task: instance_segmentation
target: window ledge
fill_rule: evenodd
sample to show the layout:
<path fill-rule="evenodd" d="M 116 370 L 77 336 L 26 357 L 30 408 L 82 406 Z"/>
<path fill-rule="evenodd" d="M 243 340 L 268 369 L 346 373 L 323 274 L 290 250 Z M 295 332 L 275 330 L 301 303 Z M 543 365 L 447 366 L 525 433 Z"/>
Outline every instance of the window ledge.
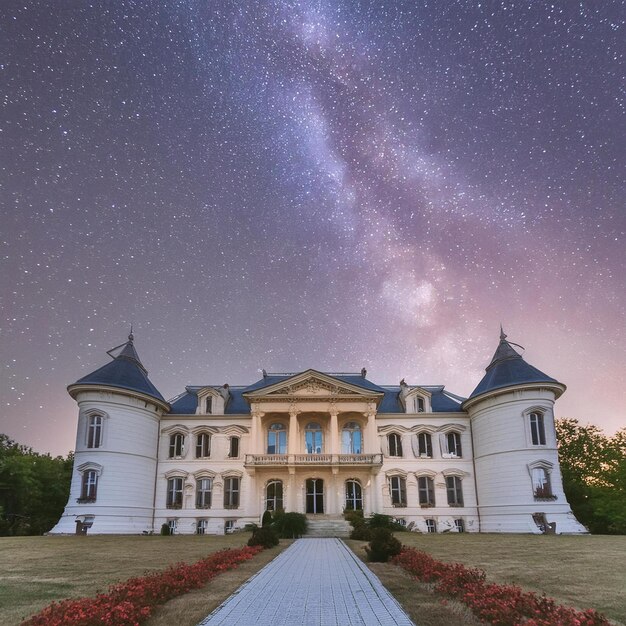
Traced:
<path fill-rule="evenodd" d="M 420 508 L 432 508 L 436 505 L 429 503 L 425 504 L 420 504 Z"/>
<path fill-rule="evenodd" d="M 556 495 L 553 495 L 549 496 L 534 496 L 534 500 L 537 501 L 553 501 L 557 500 L 557 496 Z"/>
<path fill-rule="evenodd" d="M 211 507 L 211 505 L 196 505 L 196 509 L 210 509 Z"/>
<path fill-rule="evenodd" d="M 229 510 L 234 510 L 239 508 L 239 505 L 226 505 L 225 504 L 224 509 Z"/>
<path fill-rule="evenodd" d="M 168 509 L 182 509 L 182 505 L 180 504 L 169 504 L 165 506 Z"/>
<path fill-rule="evenodd" d="M 392 506 L 395 508 L 406 508 L 407 506 L 407 504 L 405 503 L 392 503 Z"/>
<path fill-rule="evenodd" d="M 77 499 L 77 503 L 82 504 L 88 503 L 92 503 L 96 502 L 96 498 L 94 497 L 91 497 L 87 498 L 79 498 Z"/>

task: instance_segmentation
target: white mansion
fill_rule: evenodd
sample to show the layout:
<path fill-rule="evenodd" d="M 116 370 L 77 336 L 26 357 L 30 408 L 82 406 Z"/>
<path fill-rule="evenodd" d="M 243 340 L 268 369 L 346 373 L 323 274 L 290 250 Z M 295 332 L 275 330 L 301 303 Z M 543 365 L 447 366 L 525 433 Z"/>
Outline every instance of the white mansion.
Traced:
<path fill-rule="evenodd" d="M 158 532 L 164 522 L 177 533 L 223 533 L 259 520 L 266 508 L 337 517 L 347 508 L 392 515 L 416 532 L 492 532 L 539 533 L 550 527 L 558 533 L 583 533 L 564 496 L 556 446 L 553 406 L 566 387 L 525 362 L 503 335 L 483 379 L 467 400 L 447 391 L 443 386 L 378 385 L 369 381 L 365 373 L 324 373 L 313 370 L 286 374 L 263 373 L 263 378 L 250 386 L 191 386 L 168 403 L 151 383 L 135 349 L 133 338 L 109 352 L 112 361 L 67 388 L 79 407 L 75 460 L 69 501 L 52 534 L 84 532 L 125 534 Z"/>

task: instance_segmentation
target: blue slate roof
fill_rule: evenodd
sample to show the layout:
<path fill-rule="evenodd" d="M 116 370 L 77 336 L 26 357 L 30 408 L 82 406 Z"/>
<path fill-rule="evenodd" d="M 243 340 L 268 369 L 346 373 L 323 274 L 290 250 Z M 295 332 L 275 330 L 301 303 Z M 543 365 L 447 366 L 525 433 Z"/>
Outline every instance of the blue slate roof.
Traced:
<path fill-rule="evenodd" d="M 148 378 L 146 369 L 142 364 L 134 347 L 131 334 L 128 342 L 108 352 L 114 360 L 80 379 L 73 384 L 101 386 L 102 385 L 139 392 L 165 402 L 164 398 Z M 118 348 L 123 348 L 119 353 L 113 354 Z"/>
<path fill-rule="evenodd" d="M 372 391 L 384 394 L 377 413 L 403 413 L 404 411 L 399 399 L 400 395 L 400 386 L 380 386 L 357 374 L 327 374 L 338 380 Z M 292 377 L 292 374 L 276 375 L 271 374 L 246 387 L 241 386 L 229 387 L 230 397 L 225 408 L 225 414 L 250 414 L 250 407 L 243 394 L 270 386 Z M 465 399 L 445 391 L 444 386 L 425 386 L 421 387 L 431 393 L 431 403 L 433 412 L 462 412 L 461 403 Z M 171 414 L 195 414 L 197 407 L 197 392 L 207 386 L 188 386 L 185 392 L 171 400 Z M 222 385 L 217 386 L 207 385 L 218 390 Z"/>
<path fill-rule="evenodd" d="M 491 391 L 521 384 L 546 382 L 560 384 L 557 380 L 547 375 L 524 361 L 522 357 L 506 339 L 506 335 L 502 331 L 499 345 L 490 364 L 486 369 L 486 374 L 469 397 L 472 398 Z"/>

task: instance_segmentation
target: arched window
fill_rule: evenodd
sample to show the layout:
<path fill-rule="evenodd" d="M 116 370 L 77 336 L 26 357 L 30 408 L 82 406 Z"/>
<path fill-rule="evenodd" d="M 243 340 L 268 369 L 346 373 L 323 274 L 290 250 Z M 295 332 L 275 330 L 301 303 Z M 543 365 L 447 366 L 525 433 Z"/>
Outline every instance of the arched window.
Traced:
<path fill-rule="evenodd" d="M 269 427 L 268 434 L 267 454 L 287 454 L 287 433 L 285 425 L 278 423 L 274 423 Z"/>
<path fill-rule="evenodd" d="M 170 436 L 169 453 L 169 458 L 182 457 L 184 448 L 184 435 L 181 433 L 175 433 Z"/>
<path fill-rule="evenodd" d="M 208 458 L 210 455 L 210 451 L 211 437 L 209 433 L 198 433 L 196 440 L 196 458 Z"/>
<path fill-rule="evenodd" d="M 343 428 L 342 433 L 342 453 L 347 454 L 362 454 L 362 433 L 360 425 L 355 422 L 347 422 Z"/>
<path fill-rule="evenodd" d="M 100 415 L 90 415 L 88 419 L 87 440 L 87 448 L 100 448 L 102 441 L 102 437 L 103 417 Z"/>
<path fill-rule="evenodd" d="M 361 484 L 356 480 L 352 479 L 346 481 L 345 485 L 346 489 L 345 508 L 347 510 L 363 510 L 363 502 L 362 489 Z"/>
<path fill-rule="evenodd" d="M 166 504 L 167 508 L 175 509 L 179 509 L 182 507 L 183 497 L 183 477 L 174 477 L 168 479 Z"/>
<path fill-rule="evenodd" d="M 81 486 L 81 497 L 78 499 L 79 503 L 94 502 L 96 501 L 97 490 L 98 474 L 96 470 L 91 469 L 83 472 Z"/>
<path fill-rule="evenodd" d="M 544 420 L 544 415 L 539 412 L 533 412 L 529 414 L 532 445 L 546 445 L 546 440 Z"/>
<path fill-rule="evenodd" d="M 196 484 L 196 508 L 203 509 L 207 509 L 211 507 L 212 491 L 212 486 L 213 482 L 211 478 L 206 477 L 197 479 Z"/>
<path fill-rule="evenodd" d="M 275 511 L 283 509 L 283 483 L 279 480 L 273 480 L 267 483 L 266 490 L 265 509 L 271 511 Z"/>
<path fill-rule="evenodd" d="M 446 482 L 448 505 L 451 506 L 459 507 L 463 506 L 462 479 L 458 476 L 446 476 Z"/>
<path fill-rule="evenodd" d="M 305 431 L 305 449 L 308 454 L 320 454 L 323 450 L 323 434 L 321 426 L 317 422 L 312 422 L 307 425 Z"/>
<path fill-rule="evenodd" d="M 401 436 L 397 433 L 392 433 L 388 435 L 388 442 L 389 456 L 394 457 L 403 457 L 402 442 Z"/>
<path fill-rule="evenodd" d="M 431 477 L 425 476 L 418 476 L 418 489 L 419 503 L 421 507 L 430 507 L 435 506 L 435 500 L 434 481 Z"/>

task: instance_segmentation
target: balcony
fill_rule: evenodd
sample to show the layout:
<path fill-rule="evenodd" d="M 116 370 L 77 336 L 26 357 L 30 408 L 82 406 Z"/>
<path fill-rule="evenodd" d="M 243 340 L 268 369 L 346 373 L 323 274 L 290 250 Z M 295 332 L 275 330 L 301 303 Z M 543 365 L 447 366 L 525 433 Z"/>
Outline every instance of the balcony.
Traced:
<path fill-rule="evenodd" d="M 382 454 L 297 454 L 293 455 L 283 454 L 269 454 L 259 455 L 247 454 L 245 460 L 245 466 L 250 467 L 276 466 L 382 466 Z"/>

